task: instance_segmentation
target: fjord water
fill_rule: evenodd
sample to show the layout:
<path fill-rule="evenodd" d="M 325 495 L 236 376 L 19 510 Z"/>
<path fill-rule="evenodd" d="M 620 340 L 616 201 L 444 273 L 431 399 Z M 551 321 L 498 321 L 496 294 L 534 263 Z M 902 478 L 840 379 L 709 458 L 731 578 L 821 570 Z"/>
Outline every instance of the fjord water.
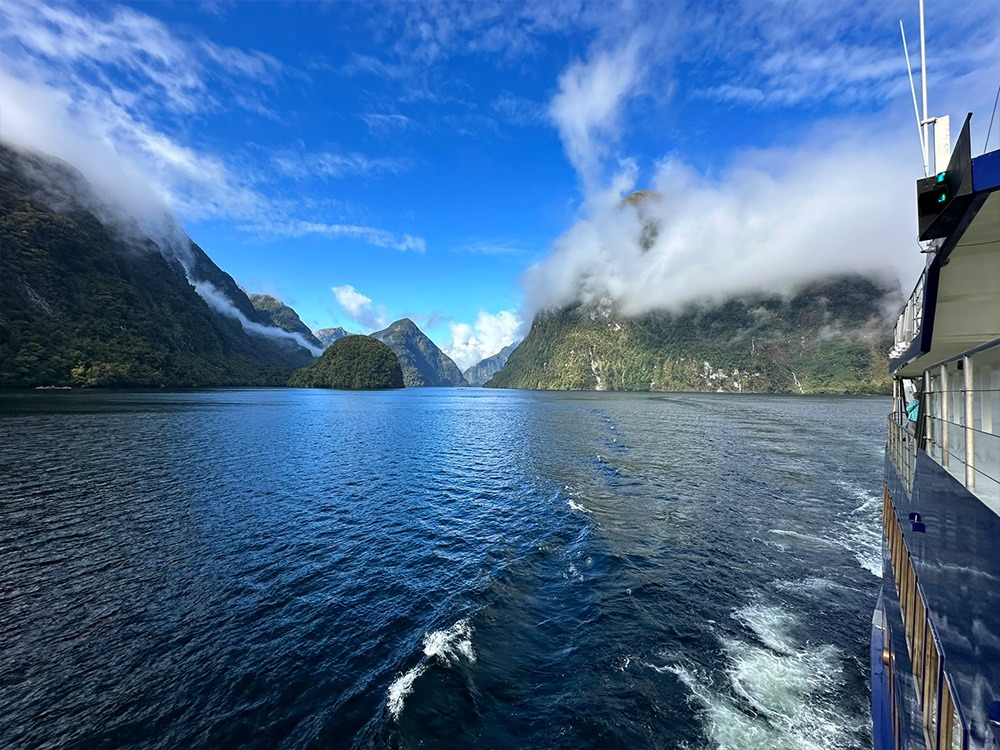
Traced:
<path fill-rule="evenodd" d="M 0 394 L 0 746 L 7 748 L 430 747 L 553 748 L 861 748 L 870 745 L 866 639 L 878 585 L 884 399 L 670 394 L 550 393 L 449 388 L 362 393 L 277 389 L 170 393 L 59 392 Z"/>

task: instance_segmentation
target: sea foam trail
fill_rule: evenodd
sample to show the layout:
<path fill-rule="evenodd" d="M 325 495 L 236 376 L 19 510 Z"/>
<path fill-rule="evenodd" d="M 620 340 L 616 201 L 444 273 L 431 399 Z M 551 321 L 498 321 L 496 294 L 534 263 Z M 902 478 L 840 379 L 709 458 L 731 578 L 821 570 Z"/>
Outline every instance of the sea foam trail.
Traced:
<path fill-rule="evenodd" d="M 846 723 L 846 718 L 835 709 L 834 697 L 842 682 L 839 651 L 832 646 L 805 647 L 796 641 L 792 633 L 797 622 L 793 615 L 778 607 L 755 603 L 734 611 L 732 616 L 755 634 L 760 644 L 725 636 L 719 637 L 726 661 L 726 685 L 716 685 L 709 675 L 690 665 L 674 664 L 664 668 L 648 665 L 659 672 L 669 671 L 676 675 L 691 693 L 689 700 L 701 706 L 705 733 L 712 745 L 720 750 L 798 750 L 843 749 L 858 747 L 857 728 Z"/>
<path fill-rule="evenodd" d="M 456 666 L 463 661 L 475 664 L 476 656 L 472 643 L 473 628 L 470 620 L 466 618 L 455 622 L 450 628 L 425 634 L 423 641 L 424 656 L 419 663 L 406 672 L 399 675 L 388 688 L 386 707 L 393 720 L 398 720 L 405 705 L 406 698 L 413 692 L 415 680 L 424 673 L 435 659 L 444 666 Z"/>
<path fill-rule="evenodd" d="M 837 485 L 860 503 L 842 523 L 844 533 L 842 545 L 853 553 L 859 564 L 878 578 L 882 578 L 882 559 L 881 498 L 880 494 L 847 481 L 837 481 Z"/>

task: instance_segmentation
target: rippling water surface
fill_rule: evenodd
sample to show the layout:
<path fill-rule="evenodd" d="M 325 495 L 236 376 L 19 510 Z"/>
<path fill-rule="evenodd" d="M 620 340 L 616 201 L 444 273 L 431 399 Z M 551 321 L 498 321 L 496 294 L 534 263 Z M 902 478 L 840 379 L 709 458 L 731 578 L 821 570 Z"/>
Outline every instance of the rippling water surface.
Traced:
<path fill-rule="evenodd" d="M 436 747 L 551 748 L 870 748 L 866 637 L 878 586 L 883 399 L 682 395 L 546 393 L 468 389 L 409 389 L 379 393 L 241 389 L 177 393 L 59 392 L 0 394 L 0 748 Z"/>

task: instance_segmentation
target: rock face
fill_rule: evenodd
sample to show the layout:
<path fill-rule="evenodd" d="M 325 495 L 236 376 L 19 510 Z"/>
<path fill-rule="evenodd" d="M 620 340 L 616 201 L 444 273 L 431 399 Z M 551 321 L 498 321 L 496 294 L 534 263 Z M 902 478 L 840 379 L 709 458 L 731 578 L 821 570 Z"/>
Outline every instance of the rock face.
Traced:
<path fill-rule="evenodd" d="M 386 344 L 367 336 L 349 335 L 335 341 L 316 362 L 294 373 L 287 384 L 297 387 L 314 387 L 351 390 L 391 389 L 404 387 L 403 373 L 396 355 Z"/>
<path fill-rule="evenodd" d="M 408 318 L 404 318 L 391 324 L 388 328 L 371 334 L 371 336 L 387 344 L 397 356 L 402 367 L 404 382 L 407 387 L 432 386 L 464 386 L 468 384 L 456 364 L 443 352 Z"/>
<path fill-rule="evenodd" d="M 517 341 L 505 347 L 498 353 L 482 360 L 464 371 L 463 375 L 468 383 L 473 386 L 482 386 L 494 376 L 498 371 L 502 369 L 511 353 L 518 346 Z"/>
<path fill-rule="evenodd" d="M 101 201 L 79 172 L 61 160 L 0 145 L 0 243 L 3 273 L 0 294 L 0 387 L 29 387 L 43 385 L 114 386 L 275 385 L 284 383 L 292 371 L 313 361 L 311 354 L 292 336 L 261 317 L 236 283 L 172 223 L 171 247 L 163 247 L 141 231 L 135 221 Z"/>
<path fill-rule="evenodd" d="M 335 328 L 328 328 L 320 329 L 314 332 L 314 335 L 324 349 L 329 346 L 335 341 L 351 334 L 340 326 Z"/>
<path fill-rule="evenodd" d="M 258 315 L 267 320 L 269 325 L 275 326 L 291 333 L 299 334 L 309 344 L 318 349 L 325 348 L 321 342 L 301 320 L 296 311 L 271 295 L 259 294 L 250 294 L 249 298 Z"/>
<path fill-rule="evenodd" d="M 891 387 L 886 358 L 892 331 L 885 312 L 898 308 L 899 287 L 860 276 L 845 276 L 814 282 L 789 298 L 772 295 L 750 295 L 710 307 L 692 307 L 677 313 L 656 312 L 634 317 L 623 317 L 609 300 L 590 307 L 576 306 L 536 315 L 530 333 L 486 386 L 535 389 L 805 393 L 886 393 Z"/>

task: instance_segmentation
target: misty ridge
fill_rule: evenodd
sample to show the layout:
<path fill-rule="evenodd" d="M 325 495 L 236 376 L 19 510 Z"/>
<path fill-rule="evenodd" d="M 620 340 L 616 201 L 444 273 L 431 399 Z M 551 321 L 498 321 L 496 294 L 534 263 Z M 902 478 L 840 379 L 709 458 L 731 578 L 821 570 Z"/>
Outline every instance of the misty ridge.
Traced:
<path fill-rule="evenodd" d="M 599 192 L 584 202 L 583 217 L 555 241 L 550 256 L 524 272 L 525 321 L 541 310 L 556 310 L 573 304 L 594 305 L 610 299 L 619 314 L 632 317 L 655 311 L 678 312 L 690 306 L 715 306 L 729 299 L 761 293 L 791 296 L 813 282 L 849 273 L 863 275 L 892 290 L 884 300 L 884 323 L 892 325 L 900 305 L 899 278 L 910 275 L 913 257 L 891 252 L 898 246 L 898 228 L 884 214 L 878 202 L 867 201 L 867 190 L 903 192 L 890 178 L 859 191 L 846 178 L 835 180 L 842 170 L 838 153 L 803 166 L 780 178 L 758 168 L 745 167 L 715 184 L 708 183 L 678 161 L 661 164 L 650 190 L 634 191 L 635 170 L 631 167 L 617 177 L 613 189 Z M 838 188 L 816 195 L 812 190 L 817 170 L 854 197 L 846 202 L 830 199 Z"/>
<path fill-rule="evenodd" d="M 251 320 L 252 308 L 241 310 L 232 288 L 228 293 L 199 271 L 204 253 L 197 247 L 165 205 L 157 201 L 144 190 L 135 191 L 129 190 L 102 191 L 95 188 L 75 167 L 60 159 L 36 151 L 3 144 L 15 151 L 24 175 L 33 187 L 31 197 L 57 214 L 75 217 L 89 211 L 129 251 L 138 253 L 159 252 L 170 265 L 179 270 L 207 305 L 220 314 L 235 320 L 248 332 L 305 348 L 315 357 L 323 350 L 299 334 Z"/>

